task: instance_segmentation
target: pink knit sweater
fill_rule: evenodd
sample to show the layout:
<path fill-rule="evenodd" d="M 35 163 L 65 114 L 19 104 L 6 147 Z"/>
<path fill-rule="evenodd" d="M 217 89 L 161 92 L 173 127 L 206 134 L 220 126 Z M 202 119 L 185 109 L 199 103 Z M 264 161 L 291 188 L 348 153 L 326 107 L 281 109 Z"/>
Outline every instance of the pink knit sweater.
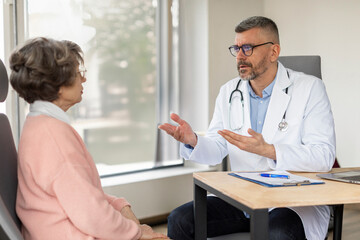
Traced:
<path fill-rule="evenodd" d="M 140 229 L 135 222 L 122 216 L 120 211 L 124 206 L 129 205 L 125 199 L 112 197 L 103 192 L 97 170 L 94 163 L 81 138 L 71 126 L 60 120 L 44 115 L 28 116 L 25 123 L 19 145 L 19 156 L 18 177 L 19 181 L 16 210 L 23 224 L 22 232 L 26 240 L 67 240 L 114 239 L 118 240 L 139 239 L 141 235 Z"/>

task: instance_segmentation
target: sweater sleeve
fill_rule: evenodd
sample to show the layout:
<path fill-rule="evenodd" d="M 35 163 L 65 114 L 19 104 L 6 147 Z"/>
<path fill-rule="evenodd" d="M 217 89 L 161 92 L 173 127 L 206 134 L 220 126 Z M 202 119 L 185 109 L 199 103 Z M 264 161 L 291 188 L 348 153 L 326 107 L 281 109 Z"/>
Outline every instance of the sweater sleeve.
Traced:
<path fill-rule="evenodd" d="M 120 212 L 115 209 L 109 202 L 102 190 L 99 189 L 91 183 L 91 179 L 88 178 L 87 169 L 85 169 L 81 166 L 74 166 L 69 164 L 65 164 L 51 185 L 51 188 L 65 212 L 73 224 L 83 232 L 94 237 L 102 239 L 139 239 L 141 235 L 140 229 L 136 223 L 122 216 Z"/>
<path fill-rule="evenodd" d="M 105 196 L 107 200 L 116 210 L 120 212 L 125 206 L 131 206 L 127 201 L 125 198 L 118 198 L 114 196 L 106 194 L 105 195 Z"/>

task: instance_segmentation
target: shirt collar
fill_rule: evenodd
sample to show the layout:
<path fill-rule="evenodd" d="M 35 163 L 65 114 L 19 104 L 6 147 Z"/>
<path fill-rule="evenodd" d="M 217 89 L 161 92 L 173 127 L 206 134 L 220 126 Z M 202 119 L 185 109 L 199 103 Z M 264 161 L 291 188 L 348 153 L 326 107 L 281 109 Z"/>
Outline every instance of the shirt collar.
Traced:
<path fill-rule="evenodd" d="M 273 89 L 274 86 L 277 79 L 277 74 L 274 79 L 262 92 L 263 98 L 267 98 L 267 97 L 271 96 Z M 257 96 L 251 86 L 249 81 L 248 80 L 249 89 L 249 93 L 252 98 L 259 98 L 261 97 Z"/>
<path fill-rule="evenodd" d="M 28 115 L 28 116 L 32 116 L 45 115 L 55 118 L 64 122 L 70 124 L 70 119 L 66 113 L 59 107 L 56 105 L 48 101 L 47 101 L 38 100 L 31 104 L 30 105 L 30 111 Z"/>

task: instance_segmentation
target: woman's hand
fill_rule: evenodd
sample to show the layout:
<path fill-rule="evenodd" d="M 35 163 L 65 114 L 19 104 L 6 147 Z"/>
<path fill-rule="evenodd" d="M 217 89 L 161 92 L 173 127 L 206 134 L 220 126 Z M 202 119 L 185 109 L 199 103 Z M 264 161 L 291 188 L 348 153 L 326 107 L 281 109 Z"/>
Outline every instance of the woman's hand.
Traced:
<path fill-rule="evenodd" d="M 122 208 L 121 213 L 123 216 L 129 219 L 135 221 L 139 226 L 140 224 L 139 220 L 138 220 L 133 212 L 130 207 L 131 206 L 126 206 Z"/>
<path fill-rule="evenodd" d="M 159 239 L 170 239 L 167 236 L 160 233 L 158 233 L 154 232 L 150 226 L 143 224 L 144 225 L 140 225 L 141 231 L 142 231 L 142 235 L 140 239 L 140 240 Z"/>
<path fill-rule="evenodd" d="M 139 221 L 129 206 L 125 206 L 121 211 L 121 214 L 125 217 L 136 222 L 139 226 L 141 230 L 142 234 L 140 240 L 144 240 L 153 239 L 151 240 L 160 239 L 169 239 L 168 237 L 160 233 L 155 233 L 150 226 L 144 224 L 142 225 L 141 226 Z"/>

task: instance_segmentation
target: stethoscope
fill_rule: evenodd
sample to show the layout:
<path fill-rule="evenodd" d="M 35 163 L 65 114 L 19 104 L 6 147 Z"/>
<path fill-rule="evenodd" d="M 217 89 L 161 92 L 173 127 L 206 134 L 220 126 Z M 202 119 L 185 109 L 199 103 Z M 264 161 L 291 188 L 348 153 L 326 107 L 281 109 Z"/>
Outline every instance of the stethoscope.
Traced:
<path fill-rule="evenodd" d="M 229 99 L 229 123 L 230 129 L 235 130 L 239 130 L 242 128 L 244 121 L 244 101 L 243 94 L 239 88 L 240 82 L 241 84 L 241 80 L 240 78 L 235 88 L 231 93 Z M 232 99 L 233 95 L 238 92 L 240 94 L 240 98 L 242 106 L 242 121 L 241 126 L 236 127 L 232 127 L 231 117 L 231 113 Z M 288 130 L 288 124 L 286 120 L 286 110 L 281 121 L 278 125 L 278 130 L 283 132 Z M 285 93 L 288 94 L 288 86 L 285 90 Z M 288 76 L 289 78 L 289 74 L 287 71 Z"/>

